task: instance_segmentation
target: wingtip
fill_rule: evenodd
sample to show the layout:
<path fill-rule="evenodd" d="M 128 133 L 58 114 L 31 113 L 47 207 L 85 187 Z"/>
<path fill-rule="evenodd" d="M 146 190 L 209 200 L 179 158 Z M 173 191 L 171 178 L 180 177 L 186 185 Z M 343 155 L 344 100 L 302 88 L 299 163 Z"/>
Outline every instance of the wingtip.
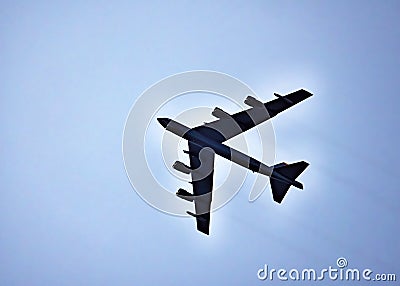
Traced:
<path fill-rule="evenodd" d="M 197 230 L 202 233 L 208 236 L 209 236 L 209 227 L 207 226 L 202 226 L 198 225 Z"/>

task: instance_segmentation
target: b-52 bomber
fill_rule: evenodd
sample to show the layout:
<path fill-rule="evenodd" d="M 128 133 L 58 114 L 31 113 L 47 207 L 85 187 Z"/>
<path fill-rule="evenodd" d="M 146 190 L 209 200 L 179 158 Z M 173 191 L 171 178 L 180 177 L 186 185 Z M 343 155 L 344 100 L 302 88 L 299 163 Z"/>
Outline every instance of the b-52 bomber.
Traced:
<path fill-rule="evenodd" d="M 224 145 L 223 142 L 250 129 L 263 122 L 274 117 L 281 112 L 312 96 L 311 92 L 301 89 L 284 96 L 274 93 L 277 98 L 268 102 L 264 103 L 251 96 L 246 97 L 244 103 L 252 108 L 231 115 L 216 106 L 211 114 L 219 119 L 193 128 L 187 126 L 168 118 L 157 118 L 160 124 L 167 130 L 188 141 L 188 150 L 183 151 L 189 155 L 190 167 L 177 160 L 173 165 L 174 169 L 187 174 L 191 174 L 193 189 L 193 194 L 183 189 L 179 189 L 176 194 L 180 198 L 195 203 L 195 213 L 188 211 L 187 213 L 196 218 L 198 231 L 209 235 L 210 213 L 212 197 L 214 165 L 214 158 L 216 154 L 250 170 L 269 177 L 274 201 L 280 204 L 291 186 L 303 189 L 303 185 L 295 179 L 306 169 L 309 164 L 303 161 L 290 164 L 280 163 L 273 166 L 269 166 L 239 151 Z"/>

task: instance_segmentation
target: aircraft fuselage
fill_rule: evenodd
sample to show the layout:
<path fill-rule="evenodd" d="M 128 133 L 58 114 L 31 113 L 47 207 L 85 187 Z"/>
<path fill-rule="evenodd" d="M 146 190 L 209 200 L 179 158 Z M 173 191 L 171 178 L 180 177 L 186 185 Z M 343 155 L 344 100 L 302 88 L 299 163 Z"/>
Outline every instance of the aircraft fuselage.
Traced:
<path fill-rule="evenodd" d="M 267 176 L 271 176 L 273 172 L 273 167 L 268 166 L 257 160 L 239 151 L 225 145 L 211 138 L 206 136 L 202 133 L 194 129 L 192 129 L 182 124 L 171 119 L 165 118 L 159 118 L 158 120 L 163 127 L 167 130 L 181 137 L 202 147 L 209 147 L 218 155 L 250 170 Z M 292 181 L 278 173 L 274 172 L 273 177 L 278 180 L 296 186 L 297 181 Z"/>

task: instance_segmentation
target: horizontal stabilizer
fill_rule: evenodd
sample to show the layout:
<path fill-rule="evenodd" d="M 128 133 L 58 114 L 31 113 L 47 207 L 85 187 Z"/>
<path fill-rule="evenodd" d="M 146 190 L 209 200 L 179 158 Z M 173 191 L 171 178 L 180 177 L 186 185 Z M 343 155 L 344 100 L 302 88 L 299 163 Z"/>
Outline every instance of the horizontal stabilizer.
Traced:
<path fill-rule="evenodd" d="M 307 162 L 301 161 L 302 162 L 298 162 L 291 164 L 285 164 L 287 165 L 277 167 L 277 166 L 274 167 L 274 171 L 276 168 L 279 172 L 279 173 L 290 179 L 294 180 L 307 168 L 309 164 Z"/>
<path fill-rule="evenodd" d="M 289 165 L 288 164 L 284 162 L 280 163 L 279 163 L 274 166 L 274 168 L 278 168 L 281 167 Z"/>
<path fill-rule="evenodd" d="M 278 203 L 281 203 L 289 189 L 292 185 L 298 188 L 303 189 L 303 185 L 295 180 L 306 168 L 309 164 L 306 162 L 302 161 L 291 164 L 280 163 L 280 164 L 274 166 L 273 172 L 270 178 L 271 187 L 274 201 Z"/>

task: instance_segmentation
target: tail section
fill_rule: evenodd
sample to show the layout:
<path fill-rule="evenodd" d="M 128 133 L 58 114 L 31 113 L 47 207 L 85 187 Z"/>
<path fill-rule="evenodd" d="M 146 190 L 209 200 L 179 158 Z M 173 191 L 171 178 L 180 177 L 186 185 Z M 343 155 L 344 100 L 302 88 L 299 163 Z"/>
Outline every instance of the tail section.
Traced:
<path fill-rule="evenodd" d="M 274 201 L 278 203 L 281 203 L 289 189 L 292 185 L 300 189 L 303 189 L 303 185 L 295 179 L 306 169 L 309 164 L 306 162 L 302 161 L 291 164 L 281 163 L 274 166 L 274 169 L 270 178 L 271 187 Z"/>

